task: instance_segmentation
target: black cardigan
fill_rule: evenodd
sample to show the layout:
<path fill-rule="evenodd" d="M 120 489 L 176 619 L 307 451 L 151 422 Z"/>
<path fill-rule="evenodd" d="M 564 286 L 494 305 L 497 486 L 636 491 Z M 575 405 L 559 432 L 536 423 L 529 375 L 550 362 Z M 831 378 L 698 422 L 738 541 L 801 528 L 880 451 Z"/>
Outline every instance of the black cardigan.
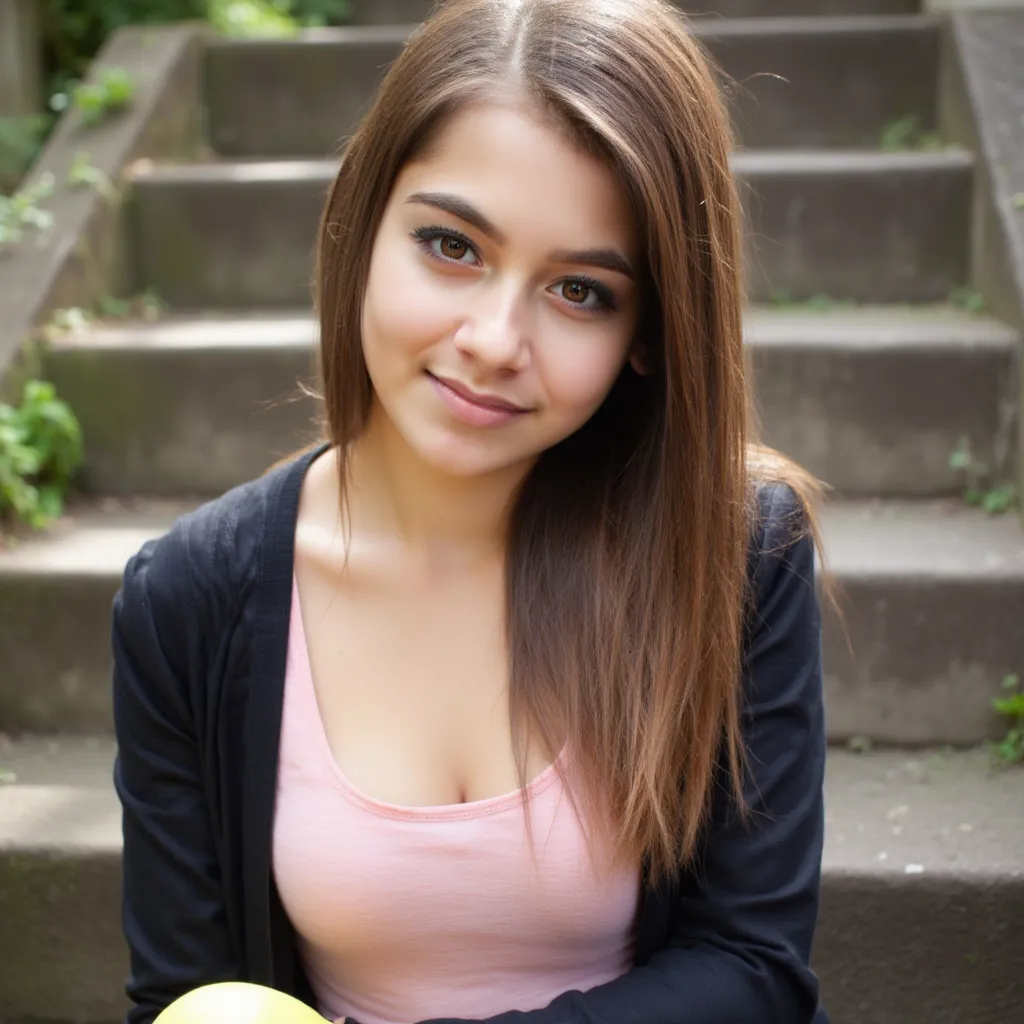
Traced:
<path fill-rule="evenodd" d="M 113 703 L 118 753 L 113 778 L 123 806 L 124 856 L 123 925 L 131 956 L 128 1024 L 147 1024 L 176 997 L 201 984 L 237 978 L 278 988 L 313 1004 L 291 927 L 272 882 L 271 838 L 291 596 L 295 526 L 302 478 L 319 448 L 181 518 L 166 536 L 146 544 L 129 562 L 113 610 Z M 722 785 L 699 861 L 677 880 L 654 887 L 645 878 L 636 930 L 634 966 L 622 977 L 588 992 L 567 992 L 543 1010 L 501 1013 L 493 1024 L 827 1024 L 809 962 L 818 907 L 823 824 L 824 732 L 821 681 L 819 608 L 813 584 L 814 554 L 810 538 L 792 540 L 791 522 L 801 514 L 788 487 L 762 487 L 763 526 L 749 558 L 756 596 L 746 647 L 744 732 L 749 752 L 752 822 L 738 823 Z"/>

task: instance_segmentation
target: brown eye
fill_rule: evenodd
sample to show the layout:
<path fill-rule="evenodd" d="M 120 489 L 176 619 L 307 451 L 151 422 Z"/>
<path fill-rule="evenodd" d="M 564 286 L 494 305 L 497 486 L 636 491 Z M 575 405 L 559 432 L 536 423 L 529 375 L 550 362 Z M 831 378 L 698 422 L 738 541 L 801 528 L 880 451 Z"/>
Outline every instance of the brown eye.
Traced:
<path fill-rule="evenodd" d="M 465 242 L 458 238 L 453 236 L 444 236 L 440 241 L 440 253 L 446 258 L 458 261 L 461 261 L 468 251 L 468 247 Z"/>
<path fill-rule="evenodd" d="M 571 303 L 583 305 L 589 296 L 591 290 L 587 285 L 577 281 L 568 281 L 563 283 L 562 288 L 562 296 Z"/>

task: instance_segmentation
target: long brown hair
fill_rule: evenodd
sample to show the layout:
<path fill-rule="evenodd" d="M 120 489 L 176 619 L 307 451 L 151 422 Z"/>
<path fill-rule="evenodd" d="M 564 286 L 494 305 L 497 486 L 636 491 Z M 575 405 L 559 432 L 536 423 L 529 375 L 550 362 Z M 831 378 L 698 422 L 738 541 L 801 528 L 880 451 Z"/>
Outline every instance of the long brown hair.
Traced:
<path fill-rule="evenodd" d="M 371 251 L 393 183 L 404 164 L 424 149 L 455 110 L 512 87 L 608 163 L 630 198 L 646 257 L 646 311 L 639 334 L 652 371 L 643 377 L 626 368 L 598 413 L 578 432 L 542 455 L 514 500 L 507 551 L 507 630 L 514 751 L 524 786 L 528 743 L 537 741 L 552 757 L 568 742 L 584 808 L 611 810 L 618 859 L 645 859 L 654 878 L 678 870 L 693 854 L 708 812 L 718 764 L 724 763 L 742 804 L 743 760 L 740 702 L 745 616 L 749 608 L 748 549 L 757 513 L 756 488 L 768 478 L 789 483 L 803 501 L 811 529 L 818 484 L 800 468 L 754 441 L 742 336 L 741 214 L 729 160 L 732 141 L 728 118 L 709 60 L 674 7 L 661 0 L 449 0 L 412 37 L 390 70 L 364 120 L 348 143 L 321 222 L 317 284 L 326 431 L 342 459 L 367 422 L 373 392 L 362 353 L 360 322 Z"/>

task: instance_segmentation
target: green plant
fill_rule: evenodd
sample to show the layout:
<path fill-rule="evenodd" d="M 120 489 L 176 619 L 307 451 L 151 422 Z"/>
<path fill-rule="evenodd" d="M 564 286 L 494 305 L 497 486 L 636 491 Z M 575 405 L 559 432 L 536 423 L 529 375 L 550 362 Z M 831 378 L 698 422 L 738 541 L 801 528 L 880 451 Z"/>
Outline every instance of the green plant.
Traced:
<path fill-rule="evenodd" d="M 101 70 L 95 81 L 76 84 L 71 94 L 72 103 L 82 114 L 84 121 L 88 124 L 94 124 L 126 108 L 134 98 L 136 86 L 131 76 L 122 68 L 110 67 Z"/>
<path fill-rule="evenodd" d="M 13 186 L 32 163 L 39 151 L 53 120 L 52 114 L 42 114 L 22 117 L 0 117 L 0 185 L 6 182 Z"/>
<path fill-rule="evenodd" d="M 43 334 L 79 333 L 90 327 L 95 320 L 95 316 L 91 311 L 78 307 L 55 309 Z"/>
<path fill-rule="evenodd" d="M 269 37 L 286 37 L 294 34 L 300 26 L 287 12 L 287 5 L 259 0 L 210 0 L 208 14 L 212 26 L 219 32 L 225 35 L 238 38 Z"/>
<path fill-rule="evenodd" d="M 966 503 L 975 507 L 979 507 L 990 515 L 1004 514 L 1017 509 L 1019 499 L 1017 488 L 1013 483 L 993 481 L 990 467 L 974 455 L 969 439 L 962 437 L 957 447 L 950 455 L 949 464 L 950 468 L 963 474 L 966 485 L 963 496 Z"/>
<path fill-rule="evenodd" d="M 997 762 L 1003 765 L 1018 764 L 1024 762 L 1024 689 L 1021 685 L 1021 678 L 1016 674 L 1010 674 L 1002 682 L 1004 696 L 993 700 L 993 708 L 1008 720 L 1009 728 L 1005 737 L 1000 741 L 991 745 L 991 750 Z"/>
<path fill-rule="evenodd" d="M 39 204 L 52 193 L 54 184 L 52 174 L 42 175 L 33 185 L 18 191 L 9 196 L 0 196 L 0 252 L 4 247 L 14 245 L 22 239 L 26 229 L 47 230 L 52 225 L 53 217 L 52 212 L 43 208 Z"/>
<path fill-rule="evenodd" d="M 35 530 L 62 514 L 65 496 L 73 474 L 81 461 L 83 452 L 80 426 L 68 405 L 58 398 L 53 383 L 31 379 L 26 383 L 21 403 L 17 408 L 0 402 L 0 522 L 23 522 Z"/>
<path fill-rule="evenodd" d="M 108 175 L 99 168 L 92 164 L 89 154 L 84 151 L 79 151 L 74 154 L 67 176 L 68 184 L 73 188 L 92 188 L 111 202 L 117 198 L 117 190 Z"/>
<path fill-rule="evenodd" d="M 942 149 L 942 141 L 937 132 L 922 130 L 920 126 L 920 119 L 915 115 L 907 115 L 888 123 L 882 129 L 880 143 L 882 149 L 889 152 L 910 150 L 927 151 Z"/>
<path fill-rule="evenodd" d="M 1016 209 L 1024 211 L 1024 191 L 1016 194 L 1012 197 L 1012 203 Z"/>
<path fill-rule="evenodd" d="M 825 294 L 819 294 L 803 299 L 795 299 L 788 292 L 782 291 L 772 292 L 769 300 L 770 304 L 778 308 L 785 308 L 806 310 L 816 312 L 826 312 L 832 310 L 846 308 L 852 308 L 856 306 L 855 300 L 835 298 Z"/>
<path fill-rule="evenodd" d="M 949 304 L 970 313 L 978 314 L 984 312 L 987 307 L 986 301 L 983 295 L 969 286 L 960 286 L 951 291 L 947 300 Z"/>
<path fill-rule="evenodd" d="M 127 298 L 108 295 L 101 296 L 97 303 L 96 316 L 106 319 L 123 319 L 138 317 L 147 320 L 155 320 L 166 312 L 167 305 L 155 290 L 149 289 L 139 294 Z"/>

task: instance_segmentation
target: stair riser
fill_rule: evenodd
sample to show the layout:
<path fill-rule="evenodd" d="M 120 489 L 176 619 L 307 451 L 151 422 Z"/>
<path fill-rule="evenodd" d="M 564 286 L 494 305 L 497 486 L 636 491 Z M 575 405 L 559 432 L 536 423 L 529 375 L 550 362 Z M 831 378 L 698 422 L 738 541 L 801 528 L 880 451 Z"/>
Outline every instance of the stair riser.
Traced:
<path fill-rule="evenodd" d="M 961 878 L 830 876 L 827 872 L 823 880 L 822 903 L 814 959 L 832 1024 L 998 1024 L 1018 1018 L 1024 999 L 1019 967 L 1024 960 L 1024 934 L 1019 927 L 1024 902 L 1024 874 L 1011 879 Z"/>
<path fill-rule="evenodd" d="M 846 635 L 830 612 L 826 621 L 824 653 L 829 734 L 834 741 L 862 735 L 885 742 L 970 744 L 998 735 L 1007 728 L 990 709 L 1002 678 L 1019 666 L 1019 623 L 1024 620 L 1024 579 L 1001 581 L 981 577 L 971 582 L 905 578 L 874 580 L 842 575 L 838 579 L 846 622 Z M 109 733 L 112 727 L 110 708 L 110 607 L 121 577 L 112 573 L 73 577 L 58 573 L 30 576 L 8 572 L 0 575 L 0 662 L 5 668 L 0 680 L 0 722 L 11 732 Z"/>
<path fill-rule="evenodd" d="M 212 348 L 165 348 L 143 345 L 112 349 L 95 348 L 87 341 L 56 346 L 47 357 L 47 374 L 83 424 L 88 461 L 79 486 L 100 494 L 165 496 L 218 494 L 259 474 L 271 463 L 316 436 L 315 407 L 300 392 L 297 381 L 311 381 L 313 348 L 294 344 Z M 978 458 L 992 465 L 1001 438 L 1007 466 L 1012 458 L 1012 418 L 1000 420 L 999 409 L 1012 410 L 1012 356 L 1008 350 L 849 349 L 751 343 L 759 408 L 766 438 L 846 496 L 929 496 L 958 494 L 963 478 L 949 467 L 949 456 L 962 437 L 968 437 Z"/>
<path fill-rule="evenodd" d="M 691 15 L 711 14 L 729 17 L 747 17 L 803 15 L 882 14 L 913 13 L 921 7 L 919 0 L 674 0 L 676 6 Z M 423 21 L 428 15 L 437 0 L 355 0 L 352 6 L 354 22 L 361 24 L 410 24 Z"/>
<path fill-rule="evenodd" d="M 923 302 L 943 299 L 967 278 L 971 169 L 968 163 L 929 168 L 881 165 L 870 173 L 838 170 L 765 168 L 753 159 L 741 170 L 753 249 L 747 253 L 751 299 L 764 302 L 781 292 L 798 300 L 820 294 L 866 302 Z M 330 177 L 328 170 L 281 180 L 216 177 L 188 180 L 161 174 L 137 178 L 134 192 L 134 251 L 141 281 L 156 288 L 175 308 L 303 307 L 309 305 L 316 231 Z"/>
<path fill-rule="evenodd" d="M 853 877 L 824 872 L 821 920 L 816 939 L 815 961 L 833 1024 L 995 1024 L 1016 1019 L 1021 999 L 1019 967 L 1024 957 L 1024 938 L 1018 924 L 1024 893 L 1024 879 L 1003 879 L 990 883 L 964 879 Z M 0 855 L 0 949 L 0 1005 L 8 1022 L 121 1021 L 127 1005 L 122 993 L 128 967 L 120 926 L 120 855 Z"/>
<path fill-rule="evenodd" d="M 106 495 L 189 496 L 212 497 L 263 473 L 271 464 L 319 437 L 316 406 L 301 390 L 300 382 L 312 383 L 313 349 L 290 346 L 237 349 L 145 349 L 91 350 L 88 343 L 52 350 L 47 361 L 47 373 L 62 397 L 74 408 L 86 440 L 86 465 L 78 485 L 84 490 Z"/>
<path fill-rule="evenodd" d="M 1009 725 L 993 711 L 992 700 L 1001 695 L 1000 682 L 1020 666 L 1020 625 L 1024 620 L 1024 579 L 985 578 L 979 566 L 979 578 L 953 581 L 939 577 L 894 576 L 877 578 L 842 575 L 837 578 L 846 631 L 833 619 L 825 631 L 823 660 L 829 737 L 836 741 L 865 736 L 878 741 L 903 744 L 967 744 L 1004 734 Z"/>
<path fill-rule="evenodd" d="M 694 27 L 725 76 L 738 134 L 745 145 L 757 147 L 877 146 L 886 124 L 913 115 L 923 131 L 934 127 L 939 35 L 935 23 L 896 22 L 893 26 L 880 19 L 855 31 L 823 24 L 818 30 L 787 34 L 752 24 L 738 32 L 713 20 Z M 205 72 L 209 140 L 216 151 L 230 157 L 321 157 L 337 151 L 367 109 L 386 69 L 402 49 L 402 33 L 393 33 L 390 39 L 362 39 L 348 31 L 315 42 L 215 43 L 207 50 Z"/>
<path fill-rule="evenodd" d="M 1016 419 L 1014 356 L 1008 348 L 874 348 L 772 344 L 752 347 L 758 410 L 765 441 L 792 457 L 833 488 L 833 497 L 927 497 L 962 494 L 965 484 L 962 473 L 950 467 L 950 455 L 965 437 L 978 460 L 1009 472 L 1015 459 Z"/>

